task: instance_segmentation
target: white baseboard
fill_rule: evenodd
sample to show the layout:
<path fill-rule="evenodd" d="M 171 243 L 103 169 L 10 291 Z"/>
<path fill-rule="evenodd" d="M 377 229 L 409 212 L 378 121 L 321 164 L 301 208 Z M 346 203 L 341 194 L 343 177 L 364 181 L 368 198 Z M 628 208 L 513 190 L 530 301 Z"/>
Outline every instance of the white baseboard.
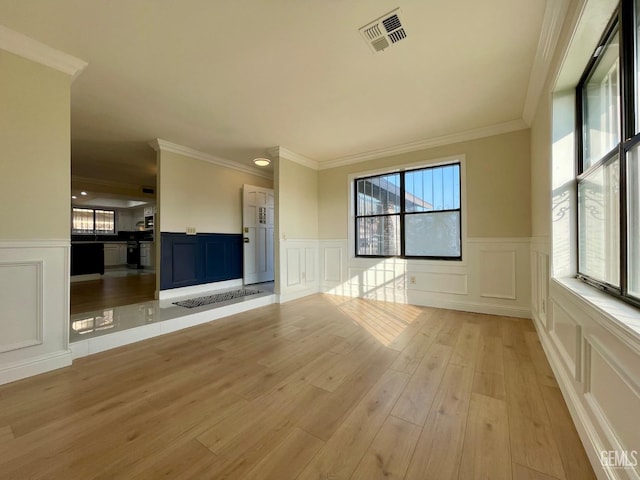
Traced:
<path fill-rule="evenodd" d="M 293 291 L 282 293 L 276 296 L 276 302 L 281 304 L 311 295 L 318 293 L 320 293 L 320 288 L 314 286 L 310 288 L 301 289 L 297 289 Z"/>
<path fill-rule="evenodd" d="M 0 368 L 0 385 L 8 383 L 64 367 L 70 366 L 72 362 L 72 353 L 70 349 L 30 358 L 22 361 L 4 365 Z"/>
<path fill-rule="evenodd" d="M 328 285 L 324 285 L 319 289 L 323 293 L 349 296 L 359 298 L 366 298 L 381 301 L 392 301 L 396 303 L 404 303 L 414 305 L 486 314 L 522 318 L 531 318 L 531 310 L 529 307 L 504 305 L 500 304 L 450 300 L 446 298 L 435 298 L 413 292 L 410 299 L 407 299 L 407 291 L 398 292 L 392 291 L 389 293 L 382 289 L 370 295 L 359 295 L 349 288 L 342 288 Z"/>
<path fill-rule="evenodd" d="M 179 297 L 191 296 L 223 289 L 241 287 L 243 286 L 243 278 L 235 279 L 226 281 L 209 283 L 200 285 L 163 290 L 159 291 L 158 298 L 159 300 L 172 299 Z"/>
<path fill-rule="evenodd" d="M 74 342 L 69 345 L 74 359 L 79 358 L 169 333 L 204 323 L 271 304 L 275 302 L 275 295 L 266 295 L 261 297 L 232 304 L 217 308 L 195 313 L 142 326 Z"/>

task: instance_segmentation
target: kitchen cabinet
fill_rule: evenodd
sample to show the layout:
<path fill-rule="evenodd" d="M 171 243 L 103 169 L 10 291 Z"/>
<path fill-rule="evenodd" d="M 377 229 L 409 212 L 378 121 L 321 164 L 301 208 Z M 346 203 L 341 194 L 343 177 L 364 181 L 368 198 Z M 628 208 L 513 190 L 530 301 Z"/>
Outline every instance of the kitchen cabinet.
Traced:
<path fill-rule="evenodd" d="M 155 264 L 155 242 L 140 242 L 140 263 L 143 267 L 148 268 L 153 268 Z"/>
<path fill-rule="evenodd" d="M 104 274 L 104 258 L 103 243 L 90 243 L 71 244 L 71 276 L 78 275 L 92 274 L 96 273 L 100 274 Z"/>
<path fill-rule="evenodd" d="M 122 265 L 126 264 L 126 242 L 113 242 L 109 243 L 104 243 L 104 266 L 113 266 Z"/>

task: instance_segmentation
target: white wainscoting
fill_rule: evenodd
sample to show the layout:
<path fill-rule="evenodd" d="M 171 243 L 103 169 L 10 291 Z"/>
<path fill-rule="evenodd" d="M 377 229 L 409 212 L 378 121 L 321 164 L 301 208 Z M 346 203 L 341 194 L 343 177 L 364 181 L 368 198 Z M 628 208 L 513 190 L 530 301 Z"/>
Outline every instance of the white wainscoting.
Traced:
<path fill-rule="evenodd" d="M 319 283 L 318 272 L 320 271 L 319 264 L 319 244 L 318 240 L 312 239 L 287 239 L 279 242 L 281 264 L 280 267 L 280 291 L 277 298 L 279 303 L 283 303 L 315 293 L 319 292 Z"/>
<path fill-rule="evenodd" d="M 0 242 L 0 384 L 6 383 L 71 364 L 71 352 L 68 347 L 69 329 L 69 261 L 70 243 L 64 239 L 52 241 L 30 241 Z"/>
<path fill-rule="evenodd" d="M 530 238 L 468 238 L 462 262 L 432 261 L 419 260 L 354 258 L 347 239 L 319 240 L 320 291 L 334 294 L 476 312 L 529 318 L 531 293 L 530 282 Z"/>
<path fill-rule="evenodd" d="M 629 453 L 634 450 L 640 461 L 640 430 L 638 426 L 640 414 L 640 335 L 612 319 L 592 302 L 585 299 L 586 295 L 605 296 L 574 279 L 558 281 L 554 279 L 549 280 L 549 244 L 541 239 L 533 239 L 531 252 L 532 266 L 532 314 L 540 339 L 597 476 L 602 479 L 640 479 L 640 467 L 616 468 L 601 465 L 601 452 L 613 451 Z M 625 306 L 618 306 L 620 312 L 631 309 Z M 581 294 L 583 289 L 588 295 Z"/>

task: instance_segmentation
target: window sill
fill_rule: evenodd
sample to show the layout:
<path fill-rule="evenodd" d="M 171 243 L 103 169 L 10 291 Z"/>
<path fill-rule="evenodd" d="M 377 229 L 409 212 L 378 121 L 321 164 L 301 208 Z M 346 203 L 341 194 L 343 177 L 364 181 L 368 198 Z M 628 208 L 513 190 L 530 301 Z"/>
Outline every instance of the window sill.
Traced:
<path fill-rule="evenodd" d="M 565 278 L 554 278 L 550 281 L 557 283 L 560 286 L 576 300 L 589 309 L 596 312 L 599 318 L 596 319 L 603 327 L 627 341 L 631 340 L 636 346 L 640 346 L 640 310 L 576 278 L 567 277 Z"/>

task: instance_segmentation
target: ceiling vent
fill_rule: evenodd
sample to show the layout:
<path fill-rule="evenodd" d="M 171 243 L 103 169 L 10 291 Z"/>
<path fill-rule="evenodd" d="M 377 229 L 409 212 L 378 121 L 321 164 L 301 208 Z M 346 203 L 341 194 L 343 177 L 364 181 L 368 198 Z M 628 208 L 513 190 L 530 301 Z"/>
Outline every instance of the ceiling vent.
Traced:
<path fill-rule="evenodd" d="M 382 16 L 370 23 L 364 26 L 359 29 L 361 35 L 374 52 L 379 52 L 407 37 L 401 16 L 400 9 L 397 8 Z"/>

